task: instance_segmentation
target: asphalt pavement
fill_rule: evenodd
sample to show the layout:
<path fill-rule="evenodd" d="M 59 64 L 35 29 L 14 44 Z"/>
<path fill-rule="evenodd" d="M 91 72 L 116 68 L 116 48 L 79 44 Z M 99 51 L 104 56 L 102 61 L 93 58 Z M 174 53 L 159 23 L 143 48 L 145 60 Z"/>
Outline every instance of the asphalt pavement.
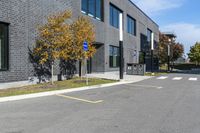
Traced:
<path fill-rule="evenodd" d="M 200 75 L 184 74 L 171 74 L 149 79 L 136 83 L 98 89 L 70 93 L 59 95 L 9 102 L 0 103 L 0 133 L 200 133 Z"/>

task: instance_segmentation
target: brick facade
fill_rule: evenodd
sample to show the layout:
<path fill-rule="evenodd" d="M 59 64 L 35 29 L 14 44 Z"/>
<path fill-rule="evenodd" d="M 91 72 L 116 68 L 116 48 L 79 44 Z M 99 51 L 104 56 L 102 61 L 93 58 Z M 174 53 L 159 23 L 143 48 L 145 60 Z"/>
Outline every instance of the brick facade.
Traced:
<path fill-rule="evenodd" d="M 46 17 L 50 14 L 54 13 L 68 9 L 73 11 L 73 19 L 80 15 L 82 15 L 81 10 L 81 0 L 0 0 L 0 22 L 5 22 L 10 24 L 9 27 L 9 71 L 0 71 L 0 83 L 7 82 L 27 80 L 31 76 L 32 66 L 29 62 L 28 55 L 28 47 L 32 47 L 35 42 L 35 38 L 37 34 L 36 28 L 40 24 L 46 22 Z M 125 63 L 138 63 L 138 57 L 134 58 L 130 57 L 132 51 L 136 50 L 140 52 L 140 33 L 146 34 L 146 29 L 149 28 L 155 33 L 155 40 L 158 41 L 159 34 L 159 30 L 157 25 L 148 17 L 140 10 L 128 0 L 104 0 L 104 22 L 99 21 L 92 18 L 91 19 L 95 26 L 96 32 L 96 42 L 104 44 L 98 50 L 96 54 L 92 60 L 92 71 L 96 72 L 113 71 L 118 70 L 118 68 L 109 68 L 109 45 L 114 45 L 118 46 L 119 30 L 109 25 L 109 2 L 119 7 L 123 11 L 124 17 L 124 51 Z M 137 37 L 131 35 L 126 32 L 126 14 L 128 14 L 135 18 L 137 22 Z"/>

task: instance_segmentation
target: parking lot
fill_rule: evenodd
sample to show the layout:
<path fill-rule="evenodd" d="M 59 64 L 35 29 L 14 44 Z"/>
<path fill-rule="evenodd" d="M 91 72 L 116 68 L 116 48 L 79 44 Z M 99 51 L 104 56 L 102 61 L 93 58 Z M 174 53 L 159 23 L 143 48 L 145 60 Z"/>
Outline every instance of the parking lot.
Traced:
<path fill-rule="evenodd" d="M 0 103 L 0 125 L 1 133 L 80 133 L 78 132 L 87 133 L 199 133 L 200 129 L 199 125 L 200 121 L 200 105 L 199 107 L 200 96 L 199 81 L 189 81 L 190 76 L 199 78 L 199 75 L 176 75 L 170 74 L 166 80 L 161 80 L 157 77 L 145 80 L 137 83 L 121 85 L 111 87 L 64 94 L 26 100 L 10 102 Z M 175 77 L 184 77 L 180 80 L 171 80 Z"/>

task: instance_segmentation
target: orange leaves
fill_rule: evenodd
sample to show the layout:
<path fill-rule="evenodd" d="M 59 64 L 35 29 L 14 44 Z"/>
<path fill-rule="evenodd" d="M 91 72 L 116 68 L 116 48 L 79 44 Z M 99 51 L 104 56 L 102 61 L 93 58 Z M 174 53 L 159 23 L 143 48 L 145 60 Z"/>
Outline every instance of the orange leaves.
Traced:
<path fill-rule="evenodd" d="M 95 47 L 91 44 L 95 41 L 95 36 L 94 27 L 88 19 L 84 17 L 80 17 L 75 21 L 72 23 L 71 19 L 71 15 L 72 15 L 71 11 L 65 11 L 49 17 L 48 18 L 48 22 L 44 25 L 38 28 L 39 32 L 39 34 L 38 38 L 36 42 L 36 46 L 34 49 L 34 54 L 38 56 L 40 59 L 40 63 L 43 64 L 48 61 L 55 61 L 56 59 L 73 60 L 78 60 L 86 58 L 93 56 L 96 51 Z M 83 41 L 87 41 L 89 45 L 89 49 L 86 54 L 84 53 L 83 48 Z"/>
<path fill-rule="evenodd" d="M 74 38 L 74 42 L 77 48 L 77 51 L 79 51 L 79 55 L 78 53 L 77 58 L 79 60 L 84 58 L 88 58 L 92 56 L 93 56 L 96 51 L 94 46 L 92 44 L 95 40 L 95 36 L 94 27 L 89 20 L 90 19 L 88 19 L 84 17 L 79 17 L 72 25 L 73 32 L 74 32 L 73 36 Z M 86 54 L 84 53 L 83 48 L 83 44 L 84 40 L 85 42 L 86 40 L 89 45 L 89 49 Z"/>

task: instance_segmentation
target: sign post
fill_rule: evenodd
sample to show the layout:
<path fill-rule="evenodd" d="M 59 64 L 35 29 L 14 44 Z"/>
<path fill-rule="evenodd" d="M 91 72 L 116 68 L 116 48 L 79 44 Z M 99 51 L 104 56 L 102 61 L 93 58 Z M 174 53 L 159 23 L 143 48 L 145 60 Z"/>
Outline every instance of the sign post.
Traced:
<path fill-rule="evenodd" d="M 86 58 L 86 56 L 88 49 L 88 45 L 87 41 L 84 41 L 83 44 L 83 48 L 85 55 L 85 56 Z M 87 68 L 87 59 L 85 58 L 85 62 L 86 70 L 86 85 L 88 85 L 88 81 Z"/>

